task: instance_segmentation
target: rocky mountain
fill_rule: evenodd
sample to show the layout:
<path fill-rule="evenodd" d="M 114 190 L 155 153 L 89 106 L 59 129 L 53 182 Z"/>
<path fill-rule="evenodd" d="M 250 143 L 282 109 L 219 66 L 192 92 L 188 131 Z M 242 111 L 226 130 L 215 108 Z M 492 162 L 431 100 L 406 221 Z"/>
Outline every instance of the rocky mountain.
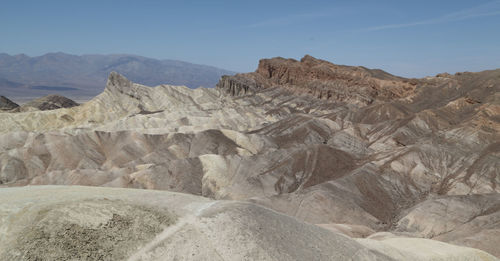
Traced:
<path fill-rule="evenodd" d="M 90 230 L 98 237 L 78 245 L 91 255 L 102 253 L 117 260 L 128 257 L 132 260 L 197 259 L 322 260 L 341 259 L 370 260 L 498 260 L 500 239 L 500 70 L 412 79 L 407 79 L 363 67 L 341 66 L 306 56 L 301 61 L 279 58 L 261 60 L 255 72 L 222 77 L 216 88 L 191 89 L 179 86 L 161 85 L 152 88 L 132 82 L 118 73 L 111 73 L 104 92 L 80 106 L 53 110 L 0 114 L 0 230 L 10 232 L 0 245 L 0 257 L 28 257 L 30 245 L 38 245 L 38 233 L 51 240 L 61 240 L 50 248 L 55 258 L 71 257 L 82 252 L 66 247 L 69 238 L 85 237 Z M 109 241 L 98 251 L 91 245 L 102 241 L 99 234 L 118 233 L 122 221 L 128 224 L 150 224 L 146 229 L 130 225 L 138 240 Z M 117 187 L 121 189 L 59 186 L 11 188 L 26 185 L 76 185 Z M 154 220 L 142 221 L 138 212 L 158 213 L 151 216 Z M 94 209 L 91 215 L 101 217 L 89 220 L 80 209 Z M 168 191 L 130 190 L 125 188 Z M 34 228 L 24 230 L 27 223 Z"/>
<path fill-rule="evenodd" d="M 254 73 L 242 74 L 231 76 L 224 80 L 219 84 L 221 88 L 233 92 L 232 88 L 225 88 L 228 81 L 235 82 L 241 82 L 250 88 L 244 92 L 253 92 L 257 88 L 268 88 L 272 86 L 280 86 L 283 88 L 291 89 L 295 94 L 307 94 L 320 99 L 329 99 L 339 101 L 346 101 L 350 103 L 359 103 L 365 105 L 372 103 L 375 99 L 387 101 L 404 97 L 408 95 L 414 90 L 417 83 L 415 79 L 406 79 L 394 76 L 380 70 L 372 70 L 362 67 L 358 67 L 337 65 L 306 55 L 299 61 L 292 59 L 286 59 L 279 57 L 271 59 L 262 59 L 259 63 L 258 69 Z"/>
<path fill-rule="evenodd" d="M 2 95 L 13 98 L 38 97 L 56 93 L 75 99 L 82 99 L 94 97 L 101 92 L 106 82 L 107 76 L 112 70 L 126 75 L 136 82 L 152 86 L 167 83 L 177 85 L 184 85 L 192 88 L 203 87 L 214 87 L 221 75 L 226 74 L 232 74 L 232 72 L 213 67 L 172 60 L 159 60 L 133 55 L 84 55 L 80 56 L 61 53 L 50 53 L 37 57 L 31 57 L 24 55 L 14 55 L 0 54 L 0 91 Z"/>

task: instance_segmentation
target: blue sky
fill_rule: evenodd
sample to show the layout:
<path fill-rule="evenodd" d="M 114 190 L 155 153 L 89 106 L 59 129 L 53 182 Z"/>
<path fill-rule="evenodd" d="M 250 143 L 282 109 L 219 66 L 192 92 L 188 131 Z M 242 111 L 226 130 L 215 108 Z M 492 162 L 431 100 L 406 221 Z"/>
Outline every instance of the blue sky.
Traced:
<path fill-rule="evenodd" d="M 12 54 L 24 53 L 31 56 L 60 51 L 75 54 L 98 54 L 127 53 L 162 59 L 174 59 L 215 66 L 241 72 L 254 71 L 260 58 L 280 56 L 299 59 L 306 53 L 338 64 L 361 65 L 371 68 L 380 68 L 394 74 L 410 77 L 420 77 L 441 72 L 473 71 L 500 68 L 500 0 L 452 1 L 284 1 L 119 1 L 25 1 L 21 0 L 9 1 L 1 0 L 0 5 L 0 52 Z"/>

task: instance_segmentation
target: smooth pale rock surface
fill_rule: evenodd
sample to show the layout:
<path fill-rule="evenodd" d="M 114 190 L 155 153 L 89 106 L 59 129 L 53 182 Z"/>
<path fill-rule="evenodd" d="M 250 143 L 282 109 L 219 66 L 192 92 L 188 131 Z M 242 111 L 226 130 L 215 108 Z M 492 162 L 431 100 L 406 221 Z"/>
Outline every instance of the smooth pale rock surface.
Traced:
<path fill-rule="evenodd" d="M 365 226 L 346 224 L 316 224 L 319 226 L 337 233 L 344 234 L 352 238 L 365 238 L 375 233 L 375 231 Z"/>
<path fill-rule="evenodd" d="M 65 259 L 92 260 L 283 260 L 402 260 L 496 260 L 496 258 L 482 251 L 470 248 L 460 247 L 425 239 L 397 239 L 375 240 L 368 239 L 356 240 L 298 220 L 251 203 L 232 201 L 214 201 L 198 196 L 162 191 L 72 186 L 28 186 L 20 188 L 7 188 L 0 190 L 0 256 L 1 260 L 56 260 Z"/>
<path fill-rule="evenodd" d="M 427 200 L 413 207 L 407 215 L 400 219 L 395 230 L 409 232 L 414 236 L 430 238 L 453 243 L 475 247 L 482 249 L 497 256 L 500 255 L 497 242 L 500 229 L 497 225 L 500 219 L 500 194 L 481 194 L 483 195 L 460 196 L 450 196 L 434 199 Z"/>

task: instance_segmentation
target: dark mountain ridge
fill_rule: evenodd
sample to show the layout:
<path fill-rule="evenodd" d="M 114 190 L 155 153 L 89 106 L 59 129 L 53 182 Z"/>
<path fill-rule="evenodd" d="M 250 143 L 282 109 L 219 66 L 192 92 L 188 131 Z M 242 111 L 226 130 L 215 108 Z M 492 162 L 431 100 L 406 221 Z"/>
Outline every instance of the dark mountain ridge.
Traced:
<path fill-rule="evenodd" d="M 101 55 L 74 55 L 58 52 L 35 57 L 30 57 L 23 54 L 16 55 L 0 54 L 0 86 L 1 94 L 13 98 L 38 97 L 51 94 L 55 91 L 62 95 L 75 99 L 80 99 L 86 97 L 93 97 L 101 92 L 108 76 L 112 70 L 126 75 L 135 82 L 150 86 L 154 86 L 162 84 L 183 85 L 191 88 L 204 87 L 214 87 L 222 74 L 233 74 L 233 72 L 210 66 L 194 64 L 186 62 L 173 60 L 160 60 L 134 55 L 123 54 Z"/>

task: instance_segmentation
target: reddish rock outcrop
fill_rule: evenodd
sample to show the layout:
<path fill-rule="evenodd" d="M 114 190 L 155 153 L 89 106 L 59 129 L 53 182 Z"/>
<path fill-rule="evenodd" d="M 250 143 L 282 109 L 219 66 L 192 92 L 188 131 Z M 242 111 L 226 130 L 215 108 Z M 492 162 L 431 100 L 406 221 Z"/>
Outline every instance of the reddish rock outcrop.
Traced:
<path fill-rule="evenodd" d="M 235 91 L 234 88 L 246 90 L 252 90 L 260 88 L 266 88 L 279 85 L 297 94 L 305 94 L 322 99 L 344 101 L 352 103 L 369 104 L 376 99 L 393 99 L 404 98 L 413 94 L 418 81 L 394 76 L 381 70 L 373 70 L 358 66 L 350 66 L 338 65 L 306 55 L 300 61 L 278 57 L 270 59 L 261 59 L 256 72 L 223 77 L 217 87 L 232 95 L 246 94 L 247 92 Z"/>

